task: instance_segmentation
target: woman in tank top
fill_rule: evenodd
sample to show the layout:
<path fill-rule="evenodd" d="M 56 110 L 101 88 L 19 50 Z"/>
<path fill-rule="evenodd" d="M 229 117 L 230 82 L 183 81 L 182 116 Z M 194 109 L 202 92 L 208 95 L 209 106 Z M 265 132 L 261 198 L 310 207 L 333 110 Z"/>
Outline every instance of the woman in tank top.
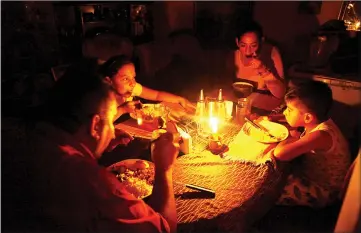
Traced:
<path fill-rule="evenodd" d="M 236 42 L 238 49 L 234 54 L 234 58 L 236 70 L 236 77 L 234 81 L 240 81 L 250 83 L 254 86 L 254 92 L 249 97 L 253 109 L 259 110 L 262 113 L 272 110 L 281 104 L 286 88 L 284 80 L 283 65 L 280 54 L 277 48 L 265 42 L 263 37 L 262 28 L 257 22 L 252 21 L 245 24 L 237 33 Z"/>

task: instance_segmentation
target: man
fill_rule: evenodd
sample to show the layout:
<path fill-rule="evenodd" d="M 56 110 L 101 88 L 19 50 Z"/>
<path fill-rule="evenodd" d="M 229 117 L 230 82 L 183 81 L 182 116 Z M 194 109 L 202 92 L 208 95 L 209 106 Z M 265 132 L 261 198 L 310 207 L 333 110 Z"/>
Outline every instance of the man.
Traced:
<path fill-rule="evenodd" d="M 152 194 L 147 204 L 128 193 L 114 175 L 98 165 L 97 160 L 107 148 L 110 142 L 115 139 L 115 132 L 113 123 L 117 110 L 115 95 L 110 86 L 97 76 L 97 65 L 95 60 L 84 60 L 86 61 L 72 66 L 62 78 L 56 83 L 50 99 L 46 119 L 37 125 L 32 136 L 33 151 L 30 161 L 29 179 L 34 199 L 32 213 L 35 220 L 32 224 L 38 230 L 68 232 L 83 232 L 87 231 L 104 232 L 176 232 L 176 214 L 172 180 L 172 167 L 178 153 L 178 144 L 173 142 L 173 135 L 169 133 L 163 135 L 155 142 L 153 155 L 155 167 L 155 179 Z"/>

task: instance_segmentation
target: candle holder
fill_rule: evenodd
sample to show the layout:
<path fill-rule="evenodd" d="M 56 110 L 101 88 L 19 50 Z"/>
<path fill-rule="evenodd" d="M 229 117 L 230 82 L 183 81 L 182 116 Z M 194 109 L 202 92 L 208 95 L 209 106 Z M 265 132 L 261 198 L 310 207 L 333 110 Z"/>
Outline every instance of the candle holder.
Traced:
<path fill-rule="evenodd" d="M 208 148 L 211 153 L 217 155 L 221 155 L 225 152 L 228 151 L 228 146 L 222 143 L 221 141 L 221 137 L 217 134 L 211 134 L 209 137 Z"/>
<path fill-rule="evenodd" d="M 208 146 L 210 150 L 219 150 L 222 146 L 222 144 L 220 136 L 217 134 L 211 134 L 209 137 L 209 141 Z"/>

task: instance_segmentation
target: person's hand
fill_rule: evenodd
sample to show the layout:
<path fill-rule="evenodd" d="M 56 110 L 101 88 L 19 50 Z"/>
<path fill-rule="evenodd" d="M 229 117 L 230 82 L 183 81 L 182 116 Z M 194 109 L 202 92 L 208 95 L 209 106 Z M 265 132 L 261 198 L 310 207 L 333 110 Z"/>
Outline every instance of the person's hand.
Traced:
<path fill-rule="evenodd" d="M 125 102 L 117 108 L 124 114 L 125 113 L 134 113 L 136 109 L 139 109 L 139 106 L 140 108 L 142 103 L 138 100 L 134 100 L 136 101 L 129 101 Z"/>
<path fill-rule="evenodd" d="M 186 112 L 194 114 L 192 113 L 195 113 L 196 109 L 196 108 L 197 107 L 186 99 L 182 97 L 181 98 L 180 96 L 178 101 L 181 106 L 186 110 Z"/>
<path fill-rule="evenodd" d="M 262 61 L 256 57 L 255 57 L 251 59 L 250 63 L 249 63 L 251 68 L 256 69 L 258 69 L 262 67 L 263 65 Z"/>
<path fill-rule="evenodd" d="M 112 140 L 109 144 L 106 150 L 108 152 L 112 151 L 113 149 L 119 145 L 128 145 L 134 138 L 128 133 L 120 129 L 116 128 L 115 131 L 115 139 Z"/>
<path fill-rule="evenodd" d="M 177 136 L 175 136 L 171 133 L 170 132 L 166 132 L 153 142 L 154 143 L 151 156 L 153 161 L 155 165 L 156 170 L 165 172 L 169 171 L 172 167 L 178 155 L 179 151 L 179 145 L 178 141 Z"/>
<path fill-rule="evenodd" d="M 262 63 L 262 61 L 257 58 L 252 58 L 252 60 L 250 62 L 250 67 L 253 67 L 251 68 L 256 69 L 259 74 L 263 76 L 264 75 L 270 72 L 268 71 L 267 67 Z"/>

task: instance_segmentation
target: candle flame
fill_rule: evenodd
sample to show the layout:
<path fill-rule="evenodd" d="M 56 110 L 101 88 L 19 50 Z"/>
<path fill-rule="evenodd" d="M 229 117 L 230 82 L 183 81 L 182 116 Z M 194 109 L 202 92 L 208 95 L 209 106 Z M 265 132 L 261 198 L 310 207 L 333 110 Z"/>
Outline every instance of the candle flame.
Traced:
<path fill-rule="evenodd" d="M 143 121 L 141 117 L 138 117 L 137 119 L 137 123 L 138 125 L 142 125 Z"/>
<path fill-rule="evenodd" d="M 214 117 L 210 117 L 209 121 L 210 125 L 211 130 L 212 128 L 212 133 L 217 133 L 218 129 L 218 126 L 219 122 L 218 118 Z"/>

